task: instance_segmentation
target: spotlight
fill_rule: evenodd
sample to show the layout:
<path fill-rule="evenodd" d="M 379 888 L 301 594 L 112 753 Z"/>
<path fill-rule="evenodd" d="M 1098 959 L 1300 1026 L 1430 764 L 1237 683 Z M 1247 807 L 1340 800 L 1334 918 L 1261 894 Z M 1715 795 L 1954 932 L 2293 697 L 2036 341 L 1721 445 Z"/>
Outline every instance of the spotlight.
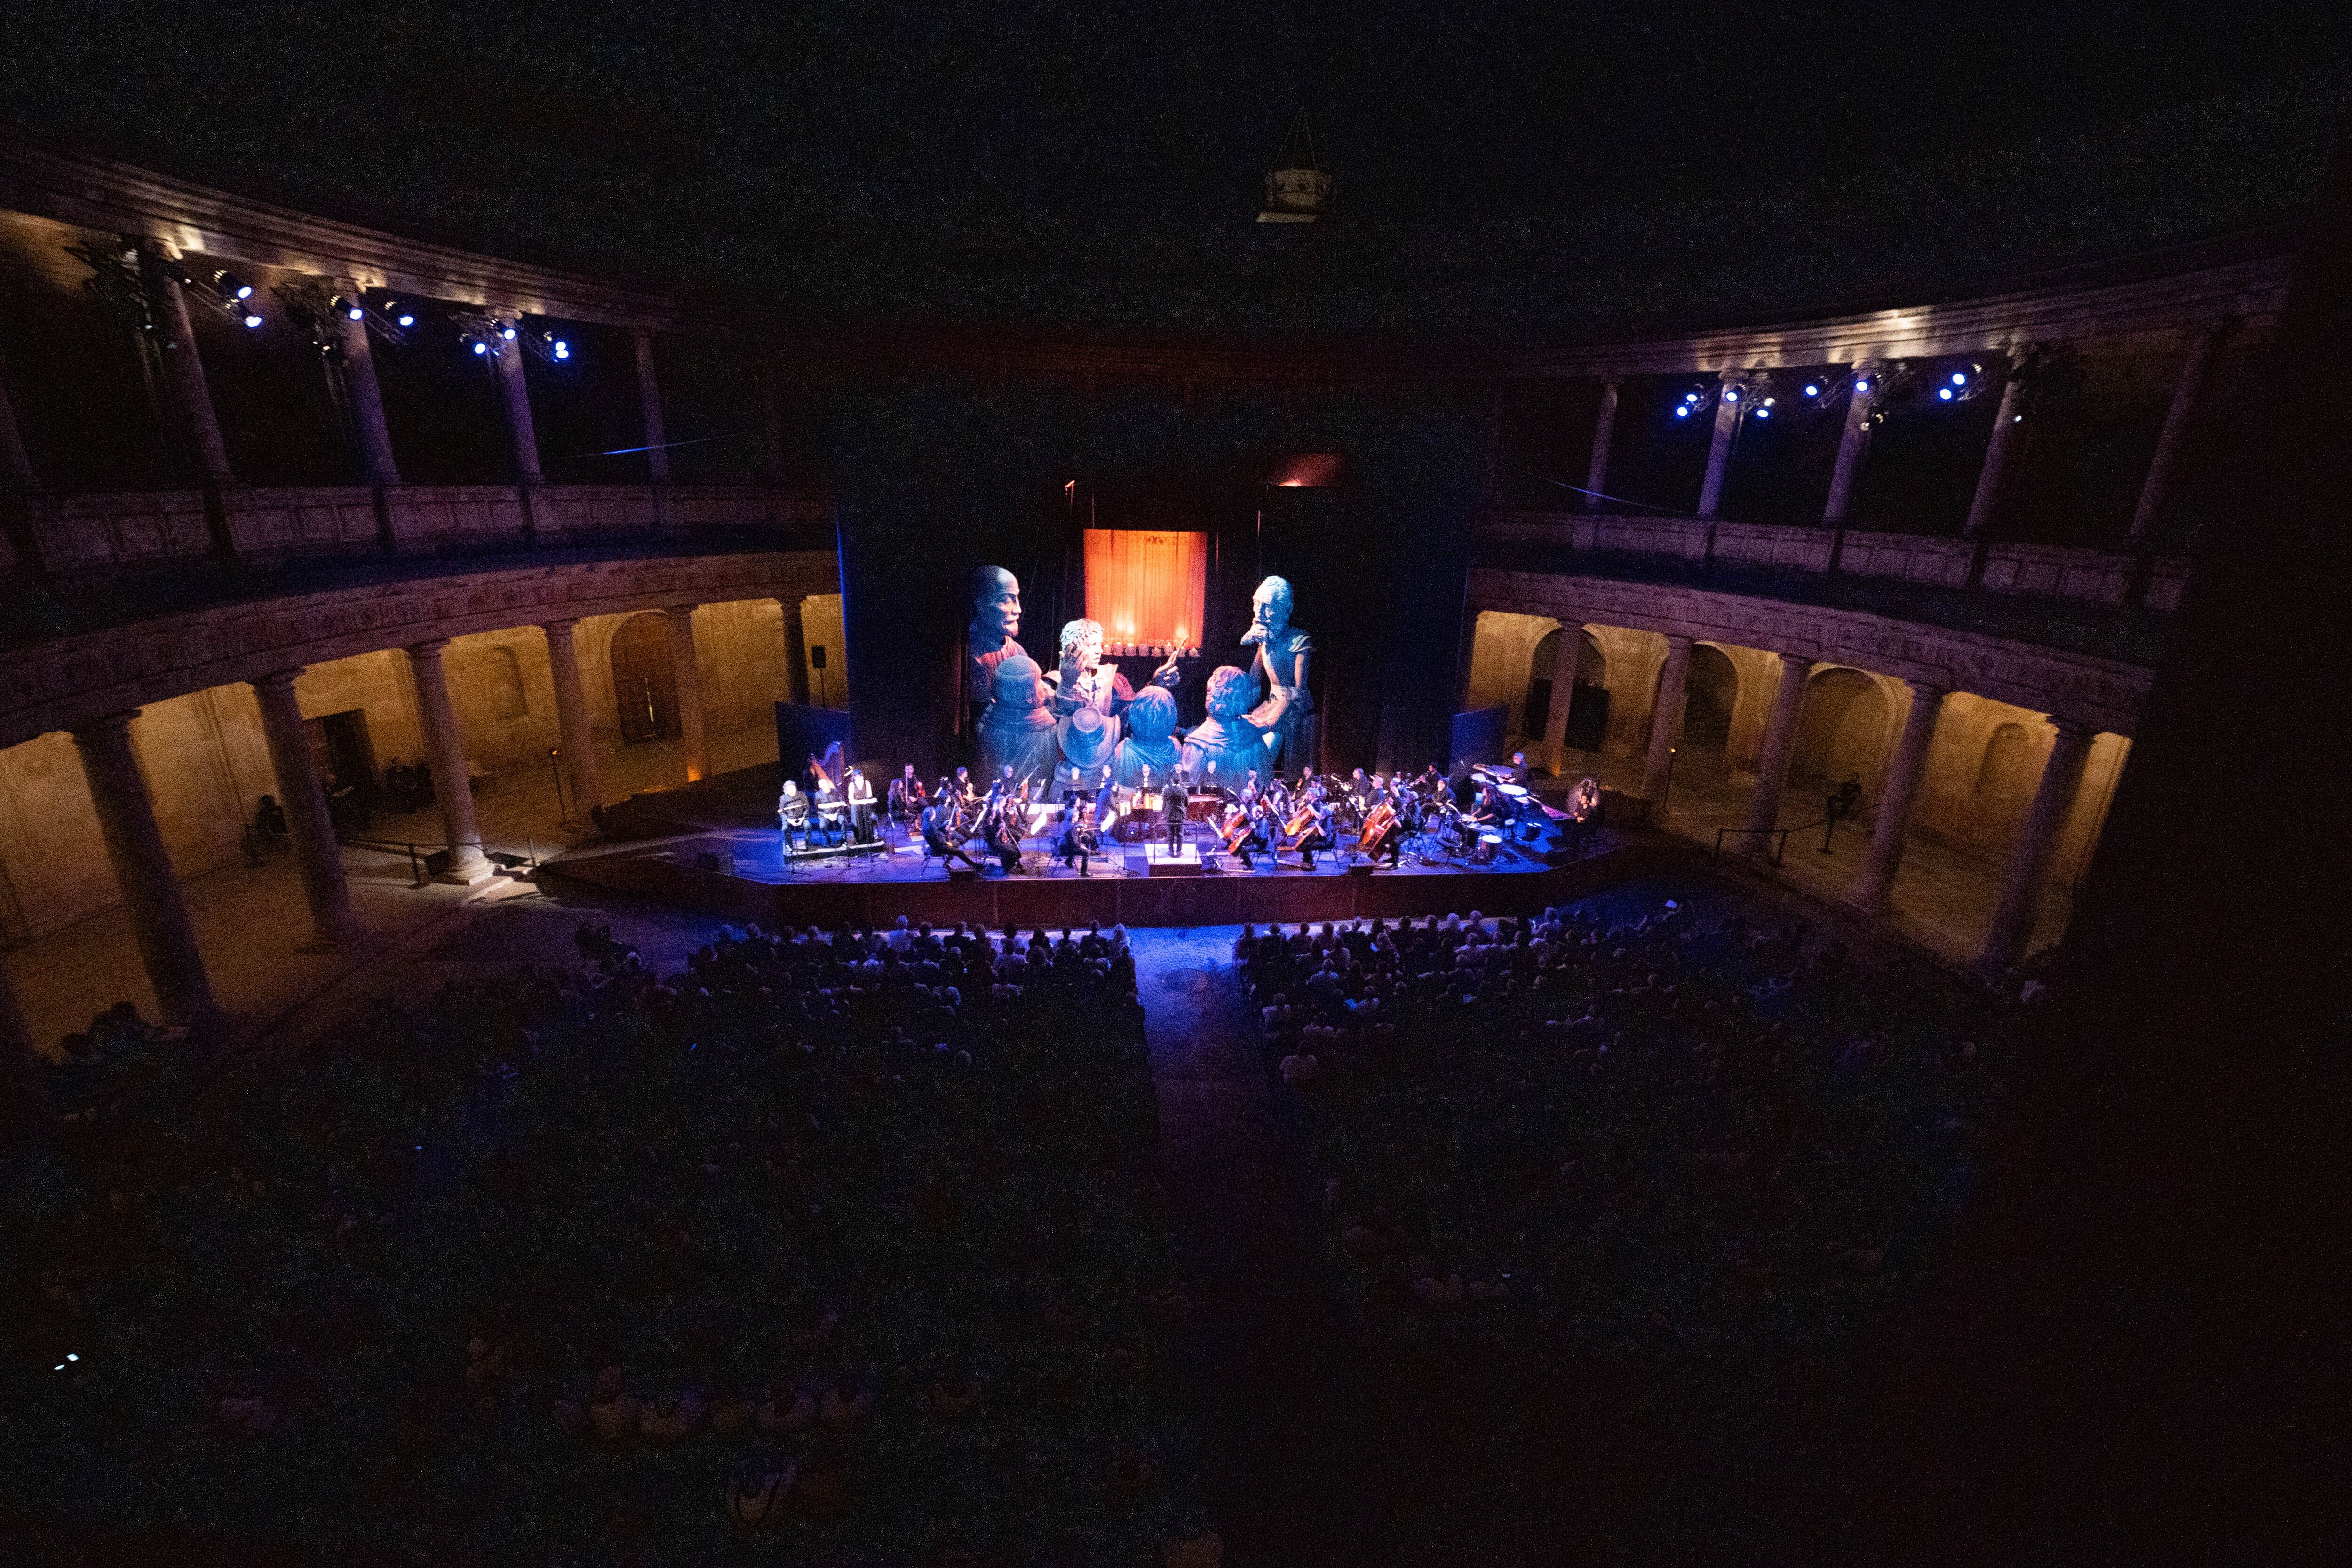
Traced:
<path fill-rule="evenodd" d="M 1859 394 L 1867 394 L 1871 389 L 1872 382 L 1866 377 L 1856 379 L 1853 384 L 1853 390 Z"/>
<path fill-rule="evenodd" d="M 1950 377 L 1950 384 L 1956 387 L 1965 385 L 1968 379 L 1967 374 L 1963 372 L 1954 372 Z"/>
<path fill-rule="evenodd" d="M 241 318 L 243 325 L 248 329 L 258 329 L 263 323 L 263 318 L 257 313 L 248 310 Z"/>
<path fill-rule="evenodd" d="M 413 327 L 415 323 L 415 318 L 413 313 L 401 310 L 395 318 L 396 324 L 404 329 Z M 396 302 L 394 308 L 397 309 Z"/>
<path fill-rule="evenodd" d="M 507 341 L 513 341 L 518 337 L 517 330 L 513 325 L 501 323 L 499 328 L 500 337 Z"/>
<path fill-rule="evenodd" d="M 1722 395 L 1724 401 L 1730 403 L 1738 403 L 1739 395 L 1739 389 L 1736 387 L 1727 387 Z"/>
<path fill-rule="evenodd" d="M 1675 407 L 1675 413 L 1677 417 L 1687 417 L 1690 412 L 1690 405 L 1687 404 Z"/>
<path fill-rule="evenodd" d="M 552 345 L 552 353 L 554 358 L 560 361 L 569 359 L 571 352 L 566 342 L 558 339 Z"/>
<path fill-rule="evenodd" d="M 1759 405 L 1754 412 L 1756 418 L 1763 419 L 1770 417 L 1771 412 L 1770 407 L 1764 405 Z"/>
<path fill-rule="evenodd" d="M 487 343 L 478 340 L 471 344 L 472 353 L 478 355 L 486 355 L 489 351 Z"/>
<path fill-rule="evenodd" d="M 353 321 L 359 321 L 364 319 L 364 309 L 357 304 L 352 304 L 346 307 L 345 314 L 348 320 Z"/>
<path fill-rule="evenodd" d="M 255 291 L 253 286 L 237 275 L 226 269 L 216 270 L 214 276 L 214 286 L 225 300 L 241 301 L 249 299 Z"/>
<path fill-rule="evenodd" d="M 1809 382 L 1804 386 L 1803 391 L 1805 395 L 1809 397 L 1818 397 L 1821 394 L 1821 387 L 1819 384 Z"/>
<path fill-rule="evenodd" d="M 1954 392 L 1952 387 L 1947 386 L 1938 389 L 1937 395 L 1939 400 L 1948 402 L 1954 398 Z"/>

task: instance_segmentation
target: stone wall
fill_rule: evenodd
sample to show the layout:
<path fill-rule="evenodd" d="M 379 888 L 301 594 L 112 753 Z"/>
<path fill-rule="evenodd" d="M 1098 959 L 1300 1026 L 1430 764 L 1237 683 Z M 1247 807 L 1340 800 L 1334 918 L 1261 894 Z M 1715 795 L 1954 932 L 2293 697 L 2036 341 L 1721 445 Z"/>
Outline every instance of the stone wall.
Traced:
<path fill-rule="evenodd" d="M 258 795 L 277 791 L 252 688 L 239 681 L 147 703 L 131 730 L 176 868 L 184 879 L 235 862 Z M 119 897 L 70 736 L 55 731 L 0 751 L 0 941 L 13 942 L 61 929 L 113 904 Z M 445 667 L 470 762 L 488 773 L 543 766 L 558 735 L 551 665 L 542 631 L 528 625 L 457 637 L 445 654 Z M 704 605 L 695 613 L 694 630 L 707 722 L 713 732 L 771 724 L 773 702 L 787 696 L 782 605 L 764 599 Z M 423 749 L 407 658 L 386 648 L 311 665 L 297 679 L 296 692 L 304 718 L 362 711 L 378 767 L 421 757 Z M 620 743 L 609 649 L 628 613 L 583 617 L 574 636 L 598 750 L 607 754 Z"/>

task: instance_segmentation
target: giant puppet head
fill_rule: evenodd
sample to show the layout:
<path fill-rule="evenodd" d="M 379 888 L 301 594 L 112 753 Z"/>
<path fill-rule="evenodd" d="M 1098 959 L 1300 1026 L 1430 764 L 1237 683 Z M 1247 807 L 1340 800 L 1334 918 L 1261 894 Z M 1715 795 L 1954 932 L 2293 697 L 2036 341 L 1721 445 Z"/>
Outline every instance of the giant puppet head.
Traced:
<path fill-rule="evenodd" d="M 1255 589 L 1252 597 L 1252 626 L 1243 640 L 1246 643 L 1264 643 L 1277 642 L 1288 626 L 1294 605 L 1294 592 L 1287 580 L 1278 575 L 1268 575 Z"/>
<path fill-rule="evenodd" d="M 994 651 L 1019 634 L 1021 615 L 1020 587 L 1013 573 L 995 565 L 979 567 L 971 580 L 970 637 L 974 651 Z"/>

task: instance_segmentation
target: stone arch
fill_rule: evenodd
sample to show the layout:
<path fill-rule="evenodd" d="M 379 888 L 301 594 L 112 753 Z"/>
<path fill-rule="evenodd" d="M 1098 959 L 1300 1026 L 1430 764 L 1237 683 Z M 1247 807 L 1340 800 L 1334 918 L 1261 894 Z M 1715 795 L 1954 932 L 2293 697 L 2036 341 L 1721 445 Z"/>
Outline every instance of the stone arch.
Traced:
<path fill-rule="evenodd" d="M 1529 656 L 1519 727 L 1521 732 L 1532 738 L 1543 735 L 1554 686 L 1559 647 L 1565 628 L 1556 626 L 1538 638 Z"/>
<path fill-rule="evenodd" d="M 1722 765 L 1727 756 L 1739 690 L 1738 670 L 1730 657 L 1721 648 L 1708 642 L 1695 643 L 1685 680 L 1685 700 L 1679 747 L 1685 752 L 1707 760 L 1711 765 Z"/>
<path fill-rule="evenodd" d="M 2045 748 L 2023 723 L 2010 721 L 1997 725 L 1987 739 L 1970 789 L 1966 831 L 1969 840 L 1985 846 L 2007 845 L 2015 836 L 2039 784 L 2039 761 Z"/>
<path fill-rule="evenodd" d="M 1876 777 L 1884 763 L 1887 730 L 1893 709 L 1882 683 L 1868 673 L 1847 666 L 1833 666 L 1814 673 L 1808 687 L 1790 770 L 1792 776 L 1809 782 L 1838 783 L 1849 778 L 1858 779 L 1866 793 L 1874 793 Z"/>
<path fill-rule="evenodd" d="M 529 717 L 530 708 L 520 661 L 514 647 L 501 645 L 481 649 L 480 658 L 483 699 L 488 709 L 488 718 L 494 722 L 507 722 Z"/>
<path fill-rule="evenodd" d="M 630 616 L 616 627 L 611 644 L 611 672 L 620 737 L 624 743 L 673 738 L 678 734 L 677 681 L 666 616 L 659 612 L 647 612 Z"/>

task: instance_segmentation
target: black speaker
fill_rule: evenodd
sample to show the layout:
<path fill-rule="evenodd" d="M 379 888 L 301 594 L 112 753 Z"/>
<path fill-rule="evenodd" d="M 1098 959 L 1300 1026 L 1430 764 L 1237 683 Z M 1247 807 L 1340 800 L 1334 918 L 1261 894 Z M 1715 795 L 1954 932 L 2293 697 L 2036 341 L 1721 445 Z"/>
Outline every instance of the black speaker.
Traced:
<path fill-rule="evenodd" d="M 1374 869 L 1374 863 L 1369 860 L 1360 863 L 1352 863 L 1346 868 L 1346 873 L 1352 876 L 1370 877 Z"/>
<path fill-rule="evenodd" d="M 810 647 L 810 662 L 813 668 L 822 671 L 827 668 L 827 657 L 825 645 L 816 644 Z"/>

